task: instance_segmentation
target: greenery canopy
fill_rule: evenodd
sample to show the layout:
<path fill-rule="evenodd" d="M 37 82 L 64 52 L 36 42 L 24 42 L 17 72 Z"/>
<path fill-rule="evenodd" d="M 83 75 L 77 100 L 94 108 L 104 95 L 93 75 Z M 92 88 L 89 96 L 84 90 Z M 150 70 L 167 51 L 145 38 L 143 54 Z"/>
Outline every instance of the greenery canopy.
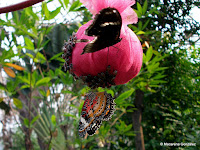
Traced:
<path fill-rule="evenodd" d="M 47 0 L 36 6 L 29 7 L 21 10 L 0 15 L 0 66 L 1 70 L 0 83 L 1 96 L 0 94 L 1 128 L 0 139 L 5 149 L 109 149 L 155 149 L 200 149 L 200 135 L 200 62 L 199 58 L 200 54 L 200 49 L 199 44 L 200 38 L 200 23 L 191 16 L 191 10 L 200 6 L 198 0 L 170 0 L 138 1 L 133 7 L 138 16 L 139 20 L 136 25 L 128 25 L 136 33 L 140 40 L 143 48 L 143 65 L 139 75 L 126 84 L 122 85 L 114 86 L 109 89 L 98 88 L 98 91 L 106 91 L 116 98 L 116 110 L 111 120 L 103 123 L 100 129 L 95 135 L 83 139 L 78 136 L 78 125 L 81 109 L 84 101 L 82 97 L 89 89 L 79 80 L 75 81 L 69 73 L 64 72 L 63 67 L 64 61 L 61 57 L 63 43 L 83 24 L 92 19 L 92 15 L 79 1 L 59 0 Z M 172 143 L 196 143 L 196 146 L 189 146 L 173 147 L 160 145 L 161 142 Z M 141 122 L 136 122 L 137 112 L 142 119 Z M 141 129 L 139 133 L 137 126 Z M 59 21 L 62 17 L 62 23 Z"/>

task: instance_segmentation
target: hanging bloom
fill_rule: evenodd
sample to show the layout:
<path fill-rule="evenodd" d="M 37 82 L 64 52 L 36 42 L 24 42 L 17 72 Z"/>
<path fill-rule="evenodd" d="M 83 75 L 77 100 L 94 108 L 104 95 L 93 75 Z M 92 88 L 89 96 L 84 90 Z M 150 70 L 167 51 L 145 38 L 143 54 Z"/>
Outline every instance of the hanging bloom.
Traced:
<path fill-rule="evenodd" d="M 63 57 L 66 61 L 65 67 L 75 76 L 80 78 L 90 86 L 90 87 L 95 88 L 100 86 L 103 87 L 109 87 L 113 85 L 125 84 L 133 78 L 138 74 L 141 68 L 142 64 L 142 59 L 143 53 L 141 44 L 139 40 L 133 31 L 127 27 L 128 24 L 137 23 L 138 19 L 136 14 L 130 6 L 134 5 L 136 0 L 80 0 L 89 10 L 94 16 L 100 12 L 103 9 L 108 7 L 117 9 L 121 16 L 122 22 L 120 37 L 121 41 L 113 45 L 92 53 L 88 53 L 82 54 L 84 47 L 90 42 L 84 42 L 76 43 L 76 40 L 83 39 L 94 40 L 95 37 L 85 35 L 85 30 L 92 24 L 92 20 L 80 27 L 76 34 L 71 38 L 67 44 L 65 44 L 64 49 L 65 53 Z M 67 54 L 67 53 L 70 53 L 69 58 Z"/>

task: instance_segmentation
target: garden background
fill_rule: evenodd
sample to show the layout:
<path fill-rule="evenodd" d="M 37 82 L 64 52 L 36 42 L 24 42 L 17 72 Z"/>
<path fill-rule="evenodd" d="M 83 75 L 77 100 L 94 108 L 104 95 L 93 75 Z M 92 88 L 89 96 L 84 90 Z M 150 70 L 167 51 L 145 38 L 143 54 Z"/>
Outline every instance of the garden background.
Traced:
<path fill-rule="evenodd" d="M 98 91 L 106 91 L 115 97 L 116 106 L 116 110 L 110 121 L 104 122 L 95 135 L 84 138 L 80 138 L 78 134 L 78 127 L 81 109 L 84 102 L 83 95 L 89 91 L 88 87 L 84 85 L 82 81 L 78 80 L 75 81 L 69 73 L 64 72 L 63 67 L 64 61 L 61 57 L 63 53 L 62 48 L 65 39 L 67 41 L 72 33 L 77 31 L 79 27 L 93 18 L 89 11 L 78 0 L 46 0 L 41 3 L 35 5 L 21 10 L 0 15 L 0 67 L 1 71 L 0 78 L 0 141 L 2 146 L 6 149 L 20 150 L 27 149 L 103 149 L 121 149 L 125 150 L 134 149 L 162 149 L 166 150 L 173 149 L 179 149 L 196 150 L 200 148 L 200 59 L 200 22 L 193 16 L 198 16 L 196 10 L 200 9 L 200 2 L 196 0 L 147 0 L 149 1 L 140 0 L 132 7 L 136 12 L 139 19 L 138 24 L 128 25 L 137 35 L 141 42 L 143 49 L 143 66 L 138 76 L 133 79 L 128 83 L 123 85 L 113 86 L 109 89 L 105 89 L 99 88 Z M 196 143 L 196 146 L 185 147 L 179 147 L 161 146 L 160 142 L 175 143 Z"/>

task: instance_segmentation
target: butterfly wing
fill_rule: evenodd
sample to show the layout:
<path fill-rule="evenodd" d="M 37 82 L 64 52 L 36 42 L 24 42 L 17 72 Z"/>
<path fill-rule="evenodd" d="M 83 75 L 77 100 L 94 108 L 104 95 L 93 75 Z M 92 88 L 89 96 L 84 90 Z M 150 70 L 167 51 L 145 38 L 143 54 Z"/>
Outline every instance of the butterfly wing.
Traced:
<path fill-rule="evenodd" d="M 85 46 L 82 54 L 86 53 L 90 53 L 98 51 L 102 49 L 113 45 L 121 41 L 120 37 L 119 39 L 122 23 L 122 21 L 121 16 L 117 9 L 108 7 L 109 8 L 102 9 L 99 14 L 96 15 L 91 25 L 86 29 L 85 34 L 89 36 L 96 36 L 96 38 Z"/>
<path fill-rule="evenodd" d="M 86 134 L 87 133 L 90 135 L 92 135 L 99 129 L 101 124 L 102 124 L 102 121 L 108 121 L 111 117 L 114 111 L 114 100 L 111 95 L 106 93 L 107 92 L 95 92 L 97 93 L 92 92 L 86 95 L 86 99 L 83 106 L 79 123 L 79 133 L 80 137 L 84 137 Z"/>

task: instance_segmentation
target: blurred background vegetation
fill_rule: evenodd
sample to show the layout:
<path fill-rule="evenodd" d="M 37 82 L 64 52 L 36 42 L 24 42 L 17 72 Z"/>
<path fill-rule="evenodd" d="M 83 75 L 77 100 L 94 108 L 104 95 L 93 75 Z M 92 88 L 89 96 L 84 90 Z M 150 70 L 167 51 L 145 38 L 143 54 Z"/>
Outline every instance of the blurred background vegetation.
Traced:
<path fill-rule="evenodd" d="M 138 122 L 143 132 L 140 135 L 145 142 L 141 142 L 145 148 L 154 150 L 161 149 L 186 149 L 191 150 L 200 148 L 200 58 L 200 23 L 191 16 L 191 10 L 199 9 L 199 4 L 198 0 L 178 0 L 172 1 L 148 0 L 150 1 L 139 0 L 133 7 L 139 18 L 139 22 L 135 25 L 128 25 L 138 36 L 141 42 L 143 49 L 143 66 L 138 76 L 125 85 L 114 86 L 109 89 L 98 88 L 99 91 L 106 91 L 112 94 L 116 99 L 116 110 L 111 120 L 103 123 L 101 127 L 95 135 L 83 139 L 78 136 L 78 125 L 80 116 L 80 112 L 84 101 L 83 94 L 88 92 L 88 88 L 79 80 L 75 81 L 71 75 L 63 71 L 63 67 L 64 61 L 61 57 L 64 40 L 67 40 L 72 33 L 77 31 L 80 26 L 90 20 L 92 15 L 79 1 L 59 0 L 46 0 L 40 4 L 7 14 L 1 14 L 0 19 L 0 66 L 1 70 L 0 83 L 0 117 L 1 123 L 0 142 L 4 149 L 22 150 L 25 149 L 98 149 L 121 149 L 125 150 L 134 149 L 144 149 L 137 143 L 138 133 L 136 127 L 135 112 L 139 111 L 140 117 L 142 116 L 141 122 Z M 160 142 L 177 143 L 196 143 L 196 147 L 174 147 L 160 146 Z"/>

